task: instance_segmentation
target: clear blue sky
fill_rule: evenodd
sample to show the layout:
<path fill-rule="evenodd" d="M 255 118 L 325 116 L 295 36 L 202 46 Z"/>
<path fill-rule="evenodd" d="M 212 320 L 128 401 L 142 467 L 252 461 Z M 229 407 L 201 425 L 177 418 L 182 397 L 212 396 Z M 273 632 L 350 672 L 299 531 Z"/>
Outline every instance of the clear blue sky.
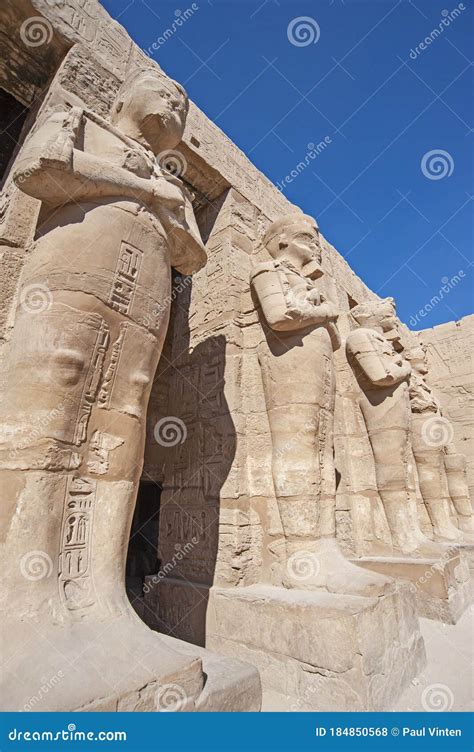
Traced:
<path fill-rule="evenodd" d="M 285 196 L 317 219 L 323 232 L 372 290 L 396 298 L 400 318 L 417 330 L 472 313 L 472 209 L 472 156 L 473 146 L 472 113 L 473 1 L 444 0 L 198 0 L 194 5 L 186 0 L 103 0 L 106 9 L 125 26 L 137 44 L 147 50 L 158 44 L 151 54 L 171 76 L 183 83 L 193 99 L 276 185 L 308 155 L 308 144 L 326 141 L 325 147 L 294 180 L 284 182 Z M 165 42 L 160 37 L 186 9 L 195 9 Z M 418 314 L 435 295 L 441 300 Z M 301 17 L 309 17 L 308 22 L 294 21 L 292 34 L 288 24 Z M 428 153 L 442 150 L 439 160 Z"/>

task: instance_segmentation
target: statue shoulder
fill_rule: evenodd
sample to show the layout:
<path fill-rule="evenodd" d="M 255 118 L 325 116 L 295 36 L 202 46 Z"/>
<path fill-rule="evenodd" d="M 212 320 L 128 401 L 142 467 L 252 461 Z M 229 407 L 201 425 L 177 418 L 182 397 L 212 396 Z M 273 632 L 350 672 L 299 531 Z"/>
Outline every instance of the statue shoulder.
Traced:
<path fill-rule="evenodd" d="M 250 274 L 250 282 L 253 283 L 256 278 L 261 275 L 265 273 L 278 271 L 282 266 L 277 262 L 272 260 L 267 262 L 261 262 L 252 268 Z"/>
<path fill-rule="evenodd" d="M 368 345 L 374 342 L 378 337 L 376 332 L 367 328 L 359 328 L 352 331 L 346 338 L 346 352 L 355 355 L 357 354 Z"/>

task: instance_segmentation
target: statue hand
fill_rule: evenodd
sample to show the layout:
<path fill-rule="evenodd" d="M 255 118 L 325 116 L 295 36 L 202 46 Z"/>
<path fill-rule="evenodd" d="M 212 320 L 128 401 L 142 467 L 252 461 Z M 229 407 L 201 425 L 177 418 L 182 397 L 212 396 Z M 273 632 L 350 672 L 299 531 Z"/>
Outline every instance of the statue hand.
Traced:
<path fill-rule="evenodd" d="M 152 185 L 153 203 L 158 205 L 164 206 L 178 215 L 178 218 L 184 218 L 184 214 L 185 204 L 183 191 L 181 187 L 164 178 L 159 177 L 152 180 Z"/>

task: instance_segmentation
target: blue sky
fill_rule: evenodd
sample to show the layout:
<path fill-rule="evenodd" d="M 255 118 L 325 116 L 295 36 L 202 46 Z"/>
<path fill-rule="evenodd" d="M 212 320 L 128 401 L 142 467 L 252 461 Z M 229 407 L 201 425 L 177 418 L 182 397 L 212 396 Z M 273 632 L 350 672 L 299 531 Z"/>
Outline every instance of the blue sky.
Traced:
<path fill-rule="evenodd" d="M 125 26 L 136 43 L 149 52 L 169 74 L 184 84 L 190 96 L 275 184 L 283 184 L 286 197 L 317 219 L 324 234 L 374 292 L 395 297 L 400 318 L 418 330 L 472 313 L 472 207 L 472 51 L 474 9 L 472 0 L 313 0 L 183 0 L 102 0 L 107 10 Z M 292 181 L 284 180 L 309 153 L 308 145 L 325 141 L 324 147 Z M 160 38 L 188 8 L 188 17 L 164 43 Z M 440 302 L 429 304 L 436 295 Z"/>

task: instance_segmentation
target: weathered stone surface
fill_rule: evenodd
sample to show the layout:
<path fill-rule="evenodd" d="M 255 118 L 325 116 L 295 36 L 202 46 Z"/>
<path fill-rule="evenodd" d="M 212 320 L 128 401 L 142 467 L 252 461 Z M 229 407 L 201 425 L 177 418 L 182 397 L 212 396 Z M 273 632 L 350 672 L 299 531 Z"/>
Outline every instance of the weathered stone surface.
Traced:
<path fill-rule="evenodd" d="M 38 656 L 32 684 L 61 670 L 51 641 L 74 663 L 85 638 L 97 637 L 92 654 L 53 688 L 43 709 L 120 710 L 257 710 L 261 704 L 257 671 L 233 659 L 237 656 L 260 669 L 265 693 L 295 711 L 388 708 L 424 662 L 414 604 L 431 617 L 454 622 L 466 604 L 466 568 L 459 550 L 467 552 L 472 521 L 466 488 L 464 449 L 472 438 L 466 410 L 472 379 L 465 366 L 470 318 L 415 335 L 396 319 L 393 309 L 367 288 L 309 218 L 290 203 L 192 102 L 186 122 L 183 92 L 132 41 L 96 0 L 7 2 L 5 6 L 9 29 L 37 17 L 51 36 L 50 45 L 27 48 L 19 33 L 11 34 L 7 51 L 12 64 L 1 81 L 22 104 L 37 99 L 22 131 L 0 203 L 3 301 L 1 309 L 5 422 L 0 457 L 5 483 L 5 599 L 17 606 L 7 625 L 16 657 L 7 668 L 9 707 L 19 709 L 30 702 L 14 678 L 29 670 L 31 652 Z M 160 570 L 148 576 L 135 608 L 145 622 L 174 637 L 153 635 L 131 611 L 124 592 L 124 558 L 140 473 L 162 486 L 158 551 Z M 416 390 L 431 389 L 440 403 L 439 414 L 454 430 L 454 445 L 428 452 L 420 442 Z M 139 117 L 158 94 L 160 113 L 176 100 L 166 128 L 150 129 Z M 427 346 L 428 371 L 417 384 L 406 358 L 421 337 Z M 47 576 L 29 581 L 18 569 L 25 556 L 39 553 Z M 362 321 L 360 315 L 382 307 L 386 321 Z M 225 659 L 174 638 L 213 646 Z M 434 574 L 418 587 L 427 555 Z M 417 584 L 413 597 L 392 578 Z M 98 618 L 108 629 L 99 636 L 93 629 Z M 27 642 L 31 650 L 16 655 L 15 645 Z"/>

